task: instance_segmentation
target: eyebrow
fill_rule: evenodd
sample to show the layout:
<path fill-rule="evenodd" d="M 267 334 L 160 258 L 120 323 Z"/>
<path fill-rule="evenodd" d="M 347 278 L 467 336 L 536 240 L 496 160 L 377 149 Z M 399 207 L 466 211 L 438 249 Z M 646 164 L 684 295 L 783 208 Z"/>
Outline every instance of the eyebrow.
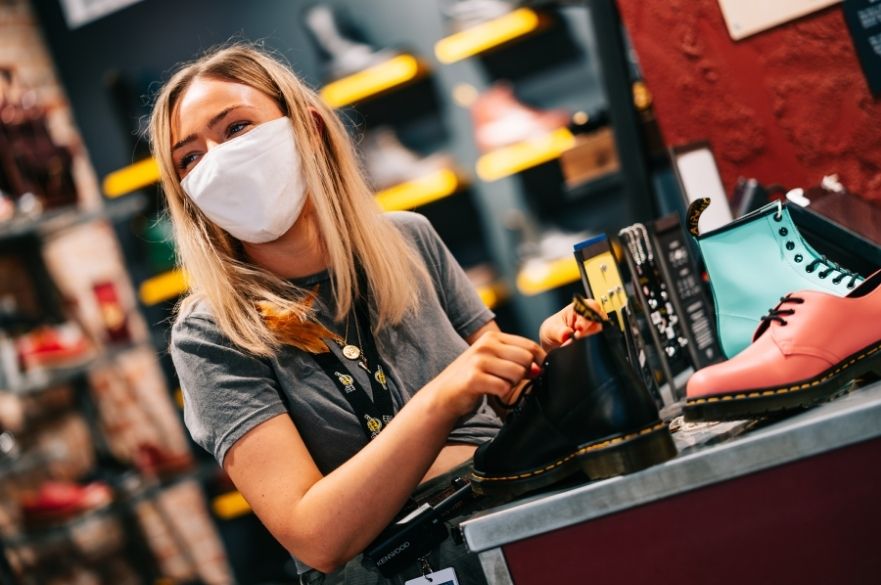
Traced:
<path fill-rule="evenodd" d="M 212 128 L 231 111 L 240 108 L 248 108 L 252 107 L 244 104 L 235 104 L 224 109 L 210 119 L 207 125 L 209 129 Z M 196 134 L 191 134 L 177 142 L 172 147 L 172 152 L 196 140 Z"/>

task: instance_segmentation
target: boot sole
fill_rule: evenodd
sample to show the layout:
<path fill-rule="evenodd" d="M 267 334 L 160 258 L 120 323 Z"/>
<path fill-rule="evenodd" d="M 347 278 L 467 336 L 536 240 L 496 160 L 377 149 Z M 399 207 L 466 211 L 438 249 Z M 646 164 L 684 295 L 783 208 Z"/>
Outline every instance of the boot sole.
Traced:
<path fill-rule="evenodd" d="M 483 495 L 514 497 L 553 485 L 582 470 L 591 481 L 634 472 L 673 458 L 678 453 L 666 424 L 659 421 L 637 431 L 623 434 L 582 445 L 573 452 L 546 465 L 507 476 L 486 475 L 476 470 L 472 472 L 471 485 L 474 492 Z"/>
<path fill-rule="evenodd" d="M 876 343 L 853 354 L 838 364 L 813 377 L 783 386 L 770 387 L 731 392 L 708 397 L 687 399 L 683 409 L 685 421 L 715 421 L 736 420 L 778 413 L 790 410 L 804 409 L 830 399 L 840 393 L 847 383 L 869 372 L 881 372 L 881 343 Z"/>

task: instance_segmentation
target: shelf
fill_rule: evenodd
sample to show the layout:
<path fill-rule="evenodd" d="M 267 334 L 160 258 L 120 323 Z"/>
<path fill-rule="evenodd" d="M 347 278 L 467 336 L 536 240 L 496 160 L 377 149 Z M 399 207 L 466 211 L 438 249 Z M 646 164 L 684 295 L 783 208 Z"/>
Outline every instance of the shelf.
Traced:
<path fill-rule="evenodd" d="M 483 302 L 489 309 L 493 309 L 502 301 L 508 297 L 508 291 L 506 285 L 501 281 L 497 281 L 489 284 L 480 286 L 476 288 L 478 294 Z"/>
<path fill-rule="evenodd" d="M 212 510 L 217 518 L 224 520 L 231 520 L 245 515 L 251 513 L 251 508 L 239 491 L 232 491 L 214 498 L 211 505 Z"/>
<path fill-rule="evenodd" d="M 623 184 L 623 177 L 619 171 L 613 171 L 574 185 L 566 187 L 566 197 L 570 200 L 596 196 L 621 187 Z"/>
<path fill-rule="evenodd" d="M 37 375 L 31 374 L 23 374 L 25 382 L 19 385 L 11 386 L 5 390 L 13 394 L 20 395 L 35 394 L 51 388 L 72 382 L 85 375 L 95 367 L 111 361 L 123 353 L 142 347 L 153 347 L 146 343 L 127 343 L 123 344 L 107 346 L 104 352 L 84 357 L 82 362 L 69 367 L 45 369 Z"/>
<path fill-rule="evenodd" d="M 151 157 L 113 172 L 106 176 L 103 182 L 103 191 L 108 198 L 115 198 L 149 186 L 159 181 L 159 167 L 155 160 Z"/>
<path fill-rule="evenodd" d="M 319 93 L 322 99 L 333 108 L 341 108 L 404 85 L 416 79 L 425 73 L 426 68 L 416 57 L 406 54 L 393 57 L 388 60 L 351 75 L 332 82 L 322 88 Z"/>
<path fill-rule="evenodd" d="M 540 137 L 520 142 L 495 150 L 483 155 L 477 160 L 476 167 L 477 175 L 482 179 L 489 182 L 513 175 L 527 169 L 544 163 L 559 158 L 561 154 L 575 144 L 575 138 L 567 128 L 560 128 Z"/>
<path fill-rule="evenodd" d="M 59 523 L 37 528 L 30 528 L 25 531 L 4 539 L 6 546 L 15 547 L 37 544 L 54 538 L 58 539 L 69 540 L 72 531 L 78 527 L 98 517 L 115 514 L 117 510 L 113 501 L 99 507 L 85 511 L 75 517 Z"/>
<path fill-rule="evenodd" d="M 188 287 L 186 276 L 181 269 L 174 269 L 153 277 L 142 282 L 139 288 L 139 298 L 144 305 L 151 306 L 177 297 L 187 291 Z"/>
<path fill-rule="evenodd" d="M 376 193 L 377 201 L 384 211 L 409 210 L 445 198 L 457 192 L 460 187 L 460 182 L 455 172 L 450 169 L 441 169 L 427 175 L 386 189 Z"/>
<path fill-rule="evenodd" d="M 517 286 L 521 293 L 528 296 L 536 295 L 577 281 L 581 278 L 577 263 L 574 257 L 567 257 L 549 261 L 529 261 L 517 275 Z"/>
<path fill-rule="evenodd" d="M 518 38 L 523 37 L 538 30 L 542 24 L 542 19 L 538 13 L 528 8 L 520 8 L 498 18 L 472 27 L 444 38 L 435 44 L 435 55 L 441 63 L 448 64 L 456 62 L 500 46 Z"/>
<path fill-rule="evenodd" d="M 146 197 L 134 197 L 127 200 L 105 205 L 94 210 L 83 210 L 75 205 L 46 211 L 35 218 L 14 218 L 0 223 L 0 241 L 12 240 L 34 235 L 44 237 L 89 222 L 104 219 L 112 221 L 122 221 L 133 217 L 145 209 L 147 204 Z"/>

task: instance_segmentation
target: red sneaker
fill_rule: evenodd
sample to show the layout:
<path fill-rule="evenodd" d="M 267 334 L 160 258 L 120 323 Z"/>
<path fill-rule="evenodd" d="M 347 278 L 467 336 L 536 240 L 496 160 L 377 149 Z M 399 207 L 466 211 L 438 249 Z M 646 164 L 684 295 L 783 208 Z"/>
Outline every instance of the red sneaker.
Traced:
<path fill-rule="evenodd" d="M 21 505 L 25 523 L 32 526 L 40 526 L 63 522 L 87 511 L 105 506 L 112 501 L 112 492 L 109 486 L 101 482 L 95 482 L 82 486 L 72 482 L 56 481 L 46 481 L 36 492 L 25 494 L 21 499 Z"/>
<path fill-rule="evenodd" d="M 27 370 L 42 368 L 56 368 L 71 367 L 81 364 L 90 357 L 90 345 L 80 329 L 71 323 L 66 323 L 61 325 L 41 327 L 17 339 L 17 343 L 19 354 L 24 365 Z"/>
<path fill-rule="evenodd" d="M 563 110 L 554 110 L 542 111 L 525 105 L 516 98 L 510 85 L 505 83 L 498 83 L 479 96 L 471 106 L 471 113 L 475 129 L 475 139 L 479 150 L 483 153 L 526 140 L 543 136 L 553 131 L 567 126 L 571 116 Z"/>

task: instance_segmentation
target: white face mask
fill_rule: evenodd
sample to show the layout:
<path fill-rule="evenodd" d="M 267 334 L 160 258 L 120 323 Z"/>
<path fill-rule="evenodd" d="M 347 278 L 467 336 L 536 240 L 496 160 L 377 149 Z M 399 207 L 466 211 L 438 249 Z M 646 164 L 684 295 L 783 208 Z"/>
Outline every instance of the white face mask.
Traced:
<path fill-rule="evenodd" d="M 181 181 L 182 188 L 190 198 L 209 219 L 238 239 L 250 243 L 265 243 L 279 238 L 295 223 L 305 203 L 306 191 L 290 118 L 283 117 L 260 125 L 245 134 L 222 143 L 204 154 L 193 170 Z"/>

